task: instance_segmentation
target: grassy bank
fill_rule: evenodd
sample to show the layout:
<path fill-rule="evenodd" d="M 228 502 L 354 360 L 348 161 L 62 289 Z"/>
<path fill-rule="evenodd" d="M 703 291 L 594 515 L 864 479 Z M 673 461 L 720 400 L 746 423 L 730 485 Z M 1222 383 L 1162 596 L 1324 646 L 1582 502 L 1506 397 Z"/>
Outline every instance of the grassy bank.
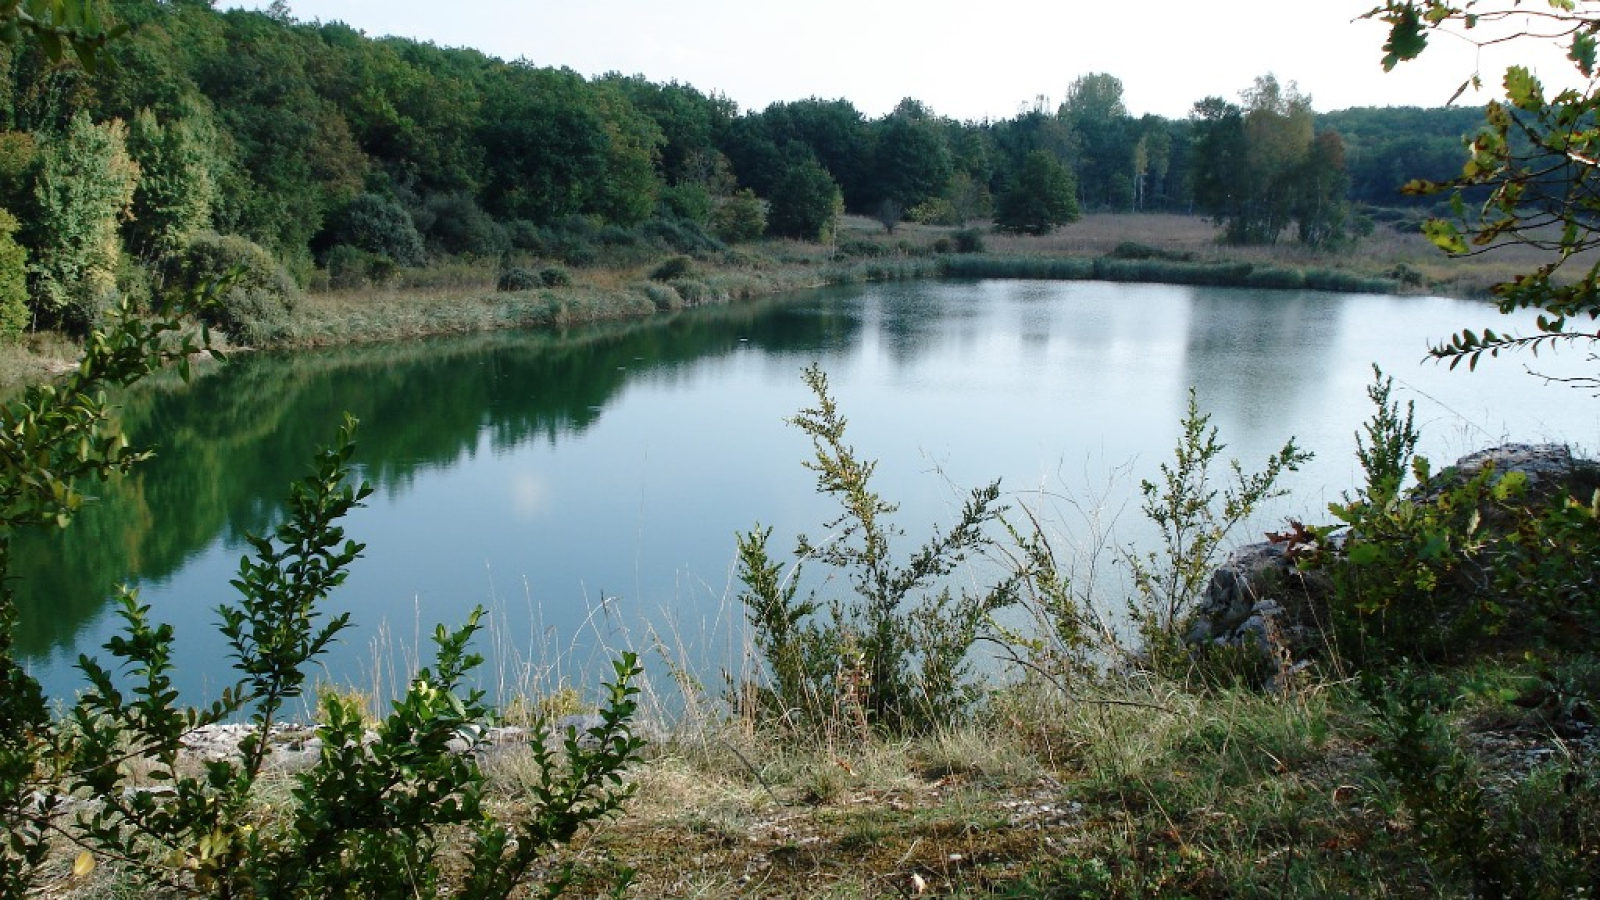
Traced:
<path fill-rule="evenodd" d="M 40 892 L 93 900 L 147 895 L 128 888 L 134 871 L 153 871 L 179 894 L 218 895 L 209 881 L 284 848 L 360 885 L 396 874 L 375 849 L 423 846 L 430 894 L 449 896 L 496 867 L 464 864 L 486 821 L 503 833 L 567 817 L 594 797 L 607 801 L 531 871 L 539 881 L 572 865 L 568 896 L 606 896 L 621 879 L 640 897 L 1574 897 L 1600 883 L 1599 630 L 1594 625 L 1599 466 L 1532 493 L 1524 472 L 1443 473 L 1406 492 L 1394 472 L 1423 471 L 1410 418 L 1379 378 L 1361 460 L 1367 483 L 1330 515 L 1351 528 L 1337 543 L 1315 525 L 1292 538 L 1300 565 L 1253 583 L 1286 617 L 1240 645 L 1183 645 L 1226 536 L 1272 488 L 1273 477 L 1229 464 L 1238 484 L 1222 488 L 1220 447 L 1193 403 L 1160 485 L 1143 485 L 1142 513 L 1161 527 L 1160 550 L 1115 552 L 1127 579 L 1094 577 L 1097 555 L 1054 537 L 1035 512 L 991 518 L 977 490 L 945 537 L 904 555 L 888 504 L 867 484 L 875 463 L 854 456 L 820 371 L 807 370 L 817 402 L 793 421 L 812 437 L 818 488 L 844 509 L 825 550 L 797 542 L 795 558 L 829 569 L 812 599 L 796 599 L 800 575 L 769 556 L 761 528 L 740 536 L 732 672 L 697 677 L 677 663 L 685 654 L 647 636 L 640 685 L 600 701 L 591 750 L 572 734 L 564 758 L 539 742 L 478 744 L 474 767 L 447 749 L 489 716 L 478 693 L 450 703 L 471 663 L 462 656 L 480 615 L 452 637 L 439 629 L 438 679 L 420 673 L 381 723 L 370 700 L 342 690 L 321 694 L 322 761 L 297 775 L 269 766 L 244 785 L 171 752 L 194 719 L 167 715 L 164 683 L 153 681 L 155 716 L 109 704 L 72 721 L 95 739 L 86 746 L 115 792 L 85 781 L 53 821 Z M 175 831 L 135 807 L 123 818 L 157 823 L 161 843 L 113 840 L 114 854 L 72 843 L 96 805 L 142 796 L 200 824 Z M 560 667 L 558 679 L 528 680 L 500 714 L 526 724 L 577 711 L 603 675 Z M 301 503 L 278 540 L 310 533 L 312 549 L 345 540 L 333 522 L 360 497 L 344 484 L 349 434 L 314 502 Z M 956 683 L 927 661 L 977 648 L 981 632 L 997 666 Z M 1032 615 L 1037 629 L 1007 630 L 991 619 L 941 647 L 967 616 L 1005 609 Z M 246 591 L 242 616 L 270 625 L 275 607 Z M 988 564 L 959 571 L 960 594 L 937 582 L 972 551 Z M 135 664 L 155 652 L 163 641 L 149 634 L 119 652 Z M 405 822 L 446 809 L 472 814 L 425 823 L 410 840 Z M 577 775 L 616 772 L 587 784 L 576 796 L 560 789 Z M 315 852 L 333 838 L 350 841 L 349 859 Z M 224 819 L 211 820 L 207 789 L 228 802 Z M 162 738 L 144 750 L 123 750 L 129 735 Z M 414 805 L 426 788 L 452 800 Z M 964 585 L 994 577 L 1004 590 Z"/>
<path fill-rule="evenodd" d="M 1439 848 L 1438 822 L 1408 807 L 1406 790 L 1381 765 L 1388 726 L 1347 680 L 1311 677 L 1278 694 L 1145 675 L 1063 685 L 1028 677 L 985 694 L 976 718 L 926 736 L 889 739 L 848 732 L 808 740 L 735 714 L 656 719 L 650 733 L 661 733 L 627 776 L 638 789 L 622 814 L 562 853 L 581 873 L 570 896 L 603 896 L 621 872 L 632 871 L 631 897 L 783 897 L 1154 898 L 1486 896 L 1473 891 L 1472 859 Z M 1432 674 L 1430 686 L 1465 776 L 1445 786 L 1463 802 L 1475 801 L 1491 835 L 1568 879 L 1600 876 L 1600 811 L 1591 805 L 1597 744 L 1592 731 L 1575 736 L 1573 714 L 1519 702 L 1543 677 L 1526 663 L 1481 662 Z M 513 746 L 487 757 L 489 812 L 509 822 L 523 814 L 539 763 Z M 96 900 L 131 897 L 116 861 L 106 859 L 89 874 L 71 875 L 74 853 L 64 848 L 47 881 L 51 896 Z M 261 788 L 262 815 L 294 785 L 289 775 L 277 775 Z M 558 691 L 518 706 L 571 708 L 573 691 Z M 1569 660 L 1562 671 L 1595 673 L 1594 660 Z"/>
<path fill-rule="evenodd" d="M 502 291 L 498 262 L 460 261 L 392 273 L 384 284 L 339 290 L 316 284 L 287 309 L 255 325 L 249 345 L 285 348 L 402 340 L 425 336 L 504 329 L 561 328 L 711 304 L 729 303 L 832 284 L 930 277 L 1067 279 L 1366 292 L 1426 292 L 1475 297 L 1525 262 L 1514 255 L 1454 261 L 1445 259 L 1419 235 L 1384 232 L 1336 255 L 1296 247 L 1244 248 L 1217 245 L 1215 227 L 1201 218 L 1166 215 L 1095 214 L 1048 237 L 977 234 L 984 253 L 961 253 L 961 230 L 905 224 L 890 235 L 872 220 L 851 216 L 832 246 L 770 240 L 690 260 L 677 273 L 660 273 L 662 260 L 559 269 L 558 284 Z M 78 348 L 61 337 L 44 333 L 0 350 L 0 386 L 36 381 L 72 365 Z"/>

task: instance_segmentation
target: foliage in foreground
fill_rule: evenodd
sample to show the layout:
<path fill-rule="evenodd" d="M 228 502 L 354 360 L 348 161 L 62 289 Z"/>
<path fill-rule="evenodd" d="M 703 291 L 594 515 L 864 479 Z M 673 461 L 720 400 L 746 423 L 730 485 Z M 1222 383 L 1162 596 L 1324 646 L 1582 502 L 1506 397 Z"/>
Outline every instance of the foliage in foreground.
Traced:
<path fill-rule="evenodd" d="M 827 722 L 851 722 L 863 736 L 873 728 L 887 732 L 926 731 L 948 722 L 967 708 L 975 690 L 966 658 L 977 640 L 992 632 L 991 615 L 1015 603 L 1020 574 L 1012 574 L 977 589 L 953 592 L 947 578 L 961 563 L 993 542 L 987 531 L 1000 515 L 998 482 L 971 492 L 954 527 L 934 535 L 902 562 L 895 557 L 893 541 L 903 533 L 889 521 L 897 507 L 872 490 L 870 480 L 876 463 L 861 459 L 845 440 L 846 421 L 837 408 L 825 374 L 813 365 L 803 375 L 817 402 L 790 421 L 813 439 L 814 457 L 804 465 L 817 474 L 817 491 L 838 500 L 842 511 L 823 526 L 828 536 L 819 541 L 800 535 L 789 572 L 767 553 L 771 529 L 758 527 L 738 537 L 739 575 L 745 587 L 740 596 L 755 632 L 756 646 L 772 669 L 773 686 L 758 692 L 764 712 L 809 730 Z M 799 599 L 801 564 L 814 560 L 847 577 L 850 590 L 822 601 L 813 593 Z"/>
<path fill-rule="evenodd" d="M 23 897 L 37 886 L 53 839 L 85 847 L 73 871 L 82 874 L 100 859 L 115 863 L 129 880 L 166 894 L 225 897 L 509 896 L 537 879 L 548 897 L 562 892 L 571 868 L 535 869 L 551 848 L 618 810 L 633 790 L 621 777 L 643 745 L 630 729 L 640 668 L 631 653 L 619 661 L 597 724 L 581 736 L 569 729 L 558 752 L 537 729 L 530 743 L 536 767 L 527 817 L 506 825 L 486 815 L 484 777 L 473 754 L 491 717 L 480 690 L 466 690 L 464 679 L 482 660 L 468 649 L 482 610 L 455 632 L 438 628 L 436 663 L 419 671 L 383 722 L 369 732 L 357 703 L 332 694 L 323 697 L 318 762 L 297 775 L 286 810 L 262 807 L 260 790 L 270 754 L 269 736 L 286 702 L 302 695 L 307 670 L 349 623 L 346 614 L 325 619 L 319 608 L 363 548 L 346 538 L 339 521 L 371 491 L 348 483 L 354 422 L 348 422 L 334 448 L 320 452 L 314 473 L 292 486 L 288 516 L 271 539 L 257 536 L 233 583 L 242 600 L 218 611 L 239 679 L 209 708 L 181 708 L 171 682 L 173 633 L 130 593 L 120 599 L 124 630 L 105 645 L 131 685 L 94 659 L 79 660 L 89 685 L 64 722 L 51 718 L 38 685 L 10 653 L 16 614 L 11 594 L 0 585 L 0 812 L 7 837 L 0 849 L 0 897 Z M 126 312 L 108 333 L 93 332 L 80 370 L 62 389 L 40 386 L 3 413 L 4 492 L 0 499 L 0 580 L 13 532 L 24 527 L 64 527 L 83 500 L 75 481 L 127 471 L 147 454 L 132 450 L 113 425 L 104 390 L 138 380 L 168 359 L 187 359 L 195 344 L 166 340 L 181 325 L 169 316 L 148 324 Z M 251 723 L 237 756 L 195 764 L 183 758 L 183 740 L 196 729 L 243 716 Z M 463 877 L 444 879 L 445 848 L 458 841 L 470 847 Z"/>
<path fill-rule="evenodd" d="M 1514 350 L 1537 352 L 1563 343 L 1592 347 L 1600 338 L 1600 262 L 1574 261 L 1600 245 L 1600 231 L 1595 226 L 1600 200 L 1593 189 L 1600 172 L 1600 82 L 1595 79 L 1600 20 L 1591 3 L 1560 2 L 1527 5 L 1501 0 L 1390 0 L 1367 14 L 1390 27 L 1383 63 L 1386 70 L 1422 55 L 1435 32 L 1478 44 L 1528 40 L 1557 44 L 1566 50 L 1579 86 L 1549 93 L 1528 65 L 1512 65 L 1503 73 L 1504 96 L 1485 105 L 1484 122 L 1468 145 L 1467 158 L 1454 178 L 1411 181 L 1404 190 L 1419 195 L 1450 193 L 1451 216 L 1427 221 L 1423 230 L 1437 246 L 1454 256 L 1476 255 L 1506 244 L 1523 244 L 1544 252 L 1545 263 L 1491 288 L 1501 311 L 1538 310 L 1535 332 L 1518 334 L 1490 329 L 1460 331 L 1431 352 L 1455 365 Z M 1483 87 L 1479 75 L 1473 72 L 1456 93 Z M 1584 387 L 1600 387 L 1600 375 L 1573 379 Z"/>

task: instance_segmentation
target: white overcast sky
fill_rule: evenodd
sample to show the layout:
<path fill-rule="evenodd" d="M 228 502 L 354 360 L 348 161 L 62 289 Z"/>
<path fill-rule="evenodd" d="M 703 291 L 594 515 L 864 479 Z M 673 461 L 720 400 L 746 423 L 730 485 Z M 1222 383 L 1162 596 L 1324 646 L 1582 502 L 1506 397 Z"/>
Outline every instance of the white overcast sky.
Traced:
<path fill-rule="evenodd" d="M 960 120 L 1010 118 L 1040 94 L 1058 103 L 1076 76 L 1101 71 L 1120 77 L 1130 113 L 1184 118 L 1195 101 L 1212 94 L 1234 101 L 1256 76 L 1271 72 L 1283 83 L 1296 82 L 1320 112 L 1362 106 L 1442 106 L 1476 67 L 1492 88 L 1510 62 L 1533 63 L 1537 73 L 1553 82 L 1570 75 L 1557 54 L 1535 60 L 1493 47 L 1479 52 L 1462 40 L 1437 39 L 1425 56 L 1385 74 L 1379 66 L 1385 34 L 1380 22 L 1356 21 L 1376 0 L 932 0 L 452 0 L 289 0 L 292 15 L 302 21 L 342 21 L 372 36 L 397 35 L 451 47 L 468 46 L 507 60 L 524 58 L 537 65 L 571 68 L 589 77 L 614 71 L 724 94 L 746 111 L 805 97 L 846 98 L 869 117 L 882 116 L 904 97 L 920 99 L 939 114 Z M 270 0 L 224 0 L 223 7 L 265 8 Z M 1469 94 L 1460 102 L 1478 104 L 1489 97 Z"/>

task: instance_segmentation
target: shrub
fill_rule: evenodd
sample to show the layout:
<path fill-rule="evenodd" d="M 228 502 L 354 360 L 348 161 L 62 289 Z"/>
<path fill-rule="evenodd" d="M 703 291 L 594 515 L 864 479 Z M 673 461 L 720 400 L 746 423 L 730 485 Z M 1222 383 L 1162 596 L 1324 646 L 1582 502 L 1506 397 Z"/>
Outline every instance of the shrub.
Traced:
<path fill-rule="evenodd" d="M 345 245 L 391 260 L 398 265 L 412 267 L 424 265 L 426 261 L 422 239 L 409 215 L 393 197 L 363 192 L 356 196 L 332 218 L 317 243 L 329 247 Z"/>
<path fill-rule="evenodd" d="M 417 229 L 424 237 L 428 245 L 448 254 L 490 259 L 503 255 L 513 244 L 514 235 L 525 234 L 530 225 L 522 222 L 513 223 L 510 232 L 480 208 L 470 193 L 452 193 L 430 195 L 414 215 Z"/>
<path fill-rule="evenodd" d="M 710 193 L 705 187 L 695 184 L 680 184 L 664 187 L 658 194 L 659 207 L 666 216 L 699 224 L 709 223 L 713 201 Z"/>
<path fill-rule="evenodd" d="M 6 211 L 0 208 L 0 341 L 12 340 L 21 335 L 28 325 L 30 316 L 26 281 L 27 251 L 15 241 L 14 235 L 20 226 L 16 218 Z"/>
<path fill-rule="evenodd" d="M 658 218 L 647 221 L 638 227 L 639 234 L 657 244 L 663 249 L 700 258 L 708 258 L 727 249 L 722 242 L 705 231 L 698 222 L 681 219 Z"/>
<path fill-rule="evenodd" d="M 90 332 L 80 364 L 61 385 L 30 386 L 20 400 L 0 406 L 0 833 L 0 897 L 25 897 L 48 853 L 61 798 L 41 789 L 42 781 L 65 771 L 61 740 L 38 682 L 17 661 L 13 652 L 17 615 L 9 574 L 11 539 L 19 531 L 64 528 L 84 502 L 83 486 L 131 470 L 150 453 L 132 447 L 119 430 L 107 397 L 108 389 L 134 383 L 166 363 L 177 362 L 185 375 L 188 357 L 201 350 L 173 316 L 149 321 L 135 317 L 125 301 L 104 332 Z"/>
<path fill-rule="evenodd" d="M 935 535 L 901 564 L 894 560 L 891 543 L 903 533 L 888 521 L 897 508 L 872 491 L 869 481 L 876 464 L 859 459 L 844 441 L 846 421 L 839 414 L 824 374 L 814 365 L 803 374 L 818 403 L 790 421 L 813 439 L 814 457 L 806 466 L 817 474 L 817 490 L 840 502 L 840 515 L 824 524 L 829 539 L 816 543 L 802 534 L 796 541 L 794 569 L 787 573 L 766 552 L 772 529 L 758 526 L 738 538 L 739 595 L 755 632 L 755 642 L 771 672 L 773 685 L 756 693 L 766 712 L 781 722 L 810 729 L 847 727 L 861 734 L 873 727 L 888 733 L 925 732 L 944 724 L 967 707 L 973 692 L 966 661 L 971 647 L 988 631 L 991 615 L 1015 603 L 1021 574 L 1011 574 L 974 592 L 966 586 L 954 594 L 946 579 L 966 557 L 993 543 L 986 530 L 1000 515 L 998 482 L 971 492 L 953 529 Z M 848 579 L 851 593 L 822 602 L 813 594 L 799 600 L 801 561 L 816 561 Z"/>
<path fill-rule="evenodd" d="M 733 195 L 719 200 L 712 209 L 709 225 L 712 232 L 718 239 L 731 244 L 758 239 L 766 232 L 767 216 L 764 203 L 750 189 L 742 189 Z"/>
<path fill-rule="evenodd" d="M 502 270 L 497 281 L 497 290 L 504 292 L 533 290 L 542 286 L 542 281 L 537 273 L 522 267 L 513 266 Z"/>
<path fill-rule="evenodd" d="M 647 284 L 643 286 L 643 290 L 657 312 L 677 311 L 683 308 L 684 304 L 682 296 L 671 285 L 655 284 Z"/>
<path fill-rule="evenodd" d="M 327 254 L 326 263 L 330 286 L 335 289 L 346 290 L 356 290 L 384 284 L 394 273 L 393 263 L 386 258 L 351 246 L 341 245 L 332 248 Z"/>
<path fill-rule="evenodd" d="M 1399 669 L 1384 679 L 1369 674 L 1359 680 L 1360 691 L 1374 713 L 1373 759 L 1410 814 L 1424 853 L 1443 875 L 1463 882 L 1461 895 L 1489 898 L 1582 896 L 1595 882 L 1594 836 L 1600 828 L 1600 781 L 1589 766 L 1574 758 L 1539 764 L 1509 787 L 1485 777 L 1447 718 L 1449 701 L 1437 695 L 1436 678 L 1426 671 Z"/>
<path fill-rule="evenodd" d="M 304 690 L 306 670 L 348 624 L 348 614 L 325 619 L 318 608 L 363 549 L 345 538 L 339 521 L 371 491 L 348 483 L 353 423 L 348 421 L 335 448 L 320 452 L 314 473 L 292 487 L 288 517 L 271 538 L 250 537 L 256 555 L 239 564 L 240 604 L 218 610 L 239 680 L 207 709 L 176 709 L 170 683 L 172 628 L 153 625 L 132 591 L 120 600 L 125 631 L 105 645 L 135 683 L 119 688 L 111 670 L 86 657 L 80 664 L 90 684 L 72 710 L 70 727 L 45 726 L 36 683 L 30 690 L 34 731 L 22 773 L 46 763 L 70 779 L 65 787 L 97 798 L 78 818 L 80 844 L 121 863 L 125 876 L 161 893 L 235 898 L 326 896 L 437 896 L 446 846 L 467 845 L 462 896 L 508 897 L 538 875 L 534 864 L 590 823 L 614 813 L 633 790 L 619 776 L 643 746 L 630 732 L 639 670 L 631 653 L 615 664 L 616 678 L 593 726 L 581 737 L 569 728 L 558 754 L 540 728 L 531 737 L 533 810 L 515 825 L 501 825 L 483 809 L 485 778 L 471 752 L 489 717 L 481 691 L 464 691 L 464 679 L 482 660 L 467 650 L 483 610 L 456 631 L 436 630 L 436 665 L 422 669 L 371 734 L 358 701 L 329 692 L 322 697 L 319 762 L 298 774 L 287 809 L 258 808 L 253 795 L 268 757 L 268 736 L 278 715 Z M 58 827 L 60 796 L 21 806 L 9 779 L 3 813 L 13 839 L 0 849 L 0 887 L 6 896 L 21 896 L 42 859 L 43 835 Z M 206 762 L 200 772 L 179 764 L 183 737 L 196 728 L 247 712 L 250 726 L 236 757 Z M 571 875 L 570 864 L 549 870 L 544 896 L 557 896 Z M 0 778 L 19 770 L 16 745 L 0 744 Z M 166 787 L 158 793 L 132 787 L 130 767 Z M 0 670 L 14 680 L 7 630 L 0 649 Z M 15 505 L 7 505 L 7 527 L 17 523 Z M 8 604 L 0 623 L 11 622 Z"/>
<path fill-rule="evenodd" d="M 985 248 L 982 232 L 976 229 L 962 229 L 953 233 L 951 237 L 954 242 L 955 252 L 960 253 L 983 253 Z"/>
<path fill-rule="evenodd" d="M 570 273 L 565 269 L 555 266 L 548 266 L 541 269 L 538 274 L 539 283 L 545 287 L 560 287 L 569 286 L 573 283 Z"/>
<path fill-rule="evenodd" d="M 694 262 L 690 257 L 680 255 L 667 259 L 655 267 L 649 274 L 650 280 L 665 282 L 685 278 L 695 277 L 696 273 Z"/>
<path fill-rule="evenodd" d="M 1247 475 L 1236 461 L 1230 464 L 1234 482 L 1220 491 L 1215 487 L 1213 468 L 1227 447 L 1217 441 L 1217 428 L 1209 425 L 1210 416 L 1200 412 L 1195 391 L 1191 389 L 1173 464 L 1160 464 L 1161 482 L 1141 481 L 1142 511 L 1158 530 L 1161 550 L 1125 553 L 1136 591 L 1129 601 L 1129 614 L 1143 640 L 1145 653 L 1156 670 L 1175 675 L 1188 670 L 1188 657 L 1179 646 L 1182 632 L 1216 565 L 1228 537 L 1262 502 L 1283 495 L 1276 482 L 1283 473 L 1294 471 L 1311 457 L 1289 439 L 1279 451 L 1269 456 L 1261 472 Z"/>
<path fill-rule="evenodd" d="M 209 283 L 221 282 L 223 286 L 215 304 L 201 313 L 210 324 L 227 331 L 236 341 L 248 344 L 268 342 L 276 335 L 300 297 L 299 288 L 280 264 L 264 249 L 244 237 L 206 232 L 197 235 L 181 253 L 169 260 L 167 283 L 179 291 L 194 293 Z"/>
<path fill-rule="evenodd" d="M 1600 572 L 1600 493 L 1591 485 L 1563 485 L 1550 496 L 1530 498 L 1528 476 L 1516 471 L 1500 473 L 1490 464 L 1474 472 L 1434 472 L 1428 460 L 1414 454 L 1419 439 L 1410 403 L 1403 407 L 1391 397 L 1392 380 L 1375 368 L 1375 383 L 1367 389 L 1376 409 L 1358 437 L 1358 458 L 1367 480 L 1357 494 L 1328 508 L 1348 531 L 1345 540 L 1315 560 L 1330 573 L 1336 590 L 1330 612 L 1344 655 L 1363 666 L 1384 666 L 1403 657 L 1434 662 L 1452 660 L 1487 644 L 1592 649 L 1600 632 L 1593 624 L 1600 606 L 1591 587 Z M 1408 475 L 1416 481 L 1413 488 L 1402 490 Z"/>

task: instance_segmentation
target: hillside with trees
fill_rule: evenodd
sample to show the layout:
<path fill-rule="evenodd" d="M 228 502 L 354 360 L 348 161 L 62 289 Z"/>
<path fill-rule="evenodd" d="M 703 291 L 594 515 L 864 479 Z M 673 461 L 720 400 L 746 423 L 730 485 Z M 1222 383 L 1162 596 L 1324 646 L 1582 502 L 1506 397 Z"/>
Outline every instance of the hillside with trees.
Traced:
<path fill-rule="evenodd" d="M 1097 72 L 1074 80 L 1059 105 L 1041 97 L 1008 120 L 958 123 L 910 97 L 882 118 L 869 118 L 845 99 L 808 98 L 751 111 L 690 86 L 616 74 L 599 77 L 405 39 L 369 37 L 340 23 L 297 22 L 285 12 L 219 11 L 207 0 L 107 0 L 105 16 L 126 26 L 92 71 L 25 43 L 0 47 L 0 322 L 5 335 L 45 327 L 81 335 L 125 294 L 138 298 L 243 265 L 251 274 L 226 304 L 257 313 L 291 305 L 298 290 L 378 286 L 402 269 L 463 260 L 582 265 L 682 254 L 706 258 L 729 244 L 764 235 L 826 241 L 839 210 L 872 217 L 890 231 L 903 221 L 945 226 L 986 226 L 1041 235 L 1091 212 L 1199 212 L 1217 221 L 1227 242 L 1337 246 L 1364 222 L 1356 206 L 1399 206 L 1402 174 L 1445 169 L 1479 111 L 1368 109 L 1317 116 L 1308 97 L 1268 75 L 1243 88 L 1240 101 L 1198 97 L 1192 116 L 1175 121 L 1128 111 L 1116 76 Z M 224 308 L 216 325 L 241 316 Z"/>

